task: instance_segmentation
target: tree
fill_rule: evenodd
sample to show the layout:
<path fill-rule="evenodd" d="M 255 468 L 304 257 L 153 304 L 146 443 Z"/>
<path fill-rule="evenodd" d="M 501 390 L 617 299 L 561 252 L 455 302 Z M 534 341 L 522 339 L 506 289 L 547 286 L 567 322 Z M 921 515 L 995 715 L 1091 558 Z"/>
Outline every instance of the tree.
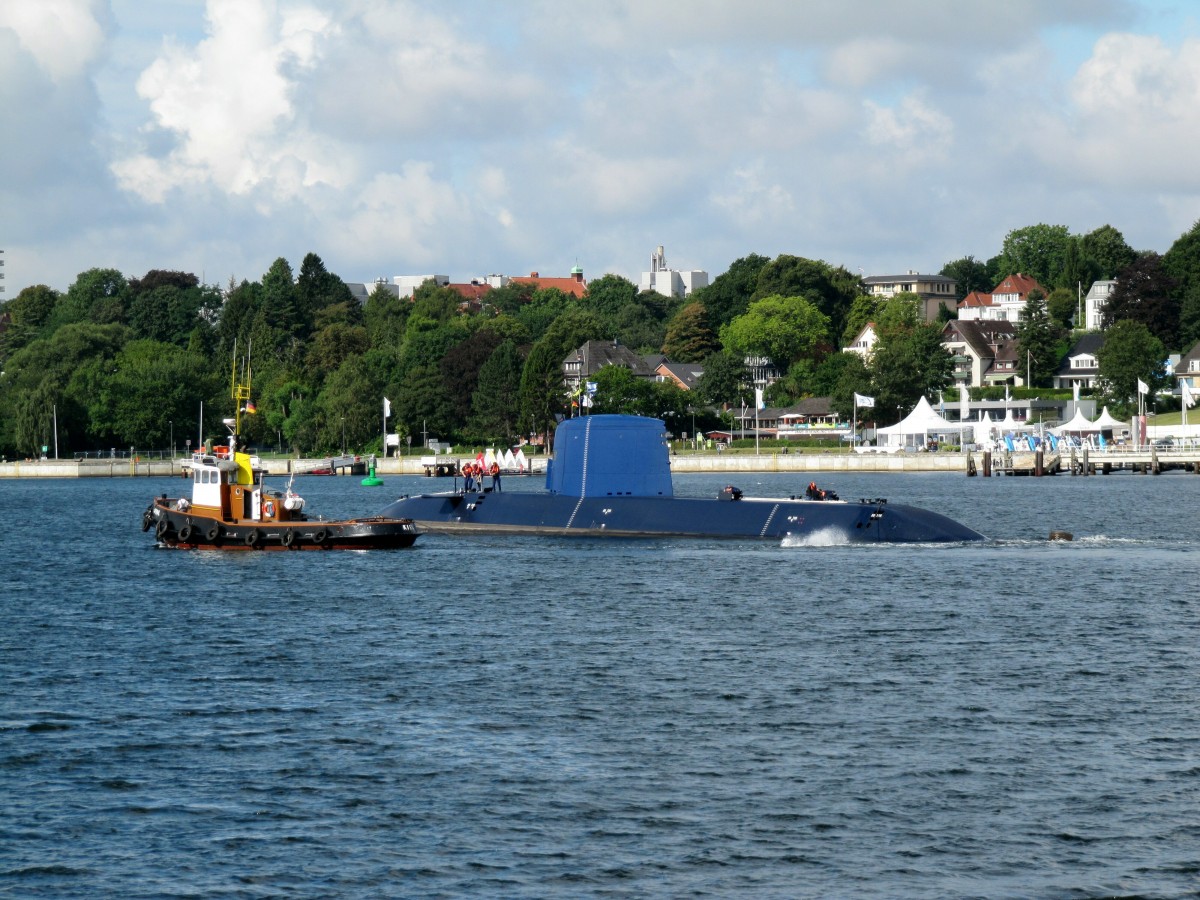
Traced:
<path fill-rule="evenodd" d="M 990 269 L 987 263 L 975 259 L 972 255 L 952 261 L 943 266 L 939 274 L 955 279 L 957 295 L 960 300 L 972 291 L 990 292 L 998 280 Z"/>
<path fill-rule="evenodd" d="M 327 326 L 314 334 L 306 346 L 306 360 L 310 371 L 314 371 L 322 378 L 339 369 L 348 359 L 362 355 L 370 347 L 370 339 L 366 328 L 335 323 Z"/>
<path fill-rule="evenodd" d="M 35 285 L 23 288 L 14 298 L 0 306 L 0 313 L 6 313 L 10 319 L 8 328 L 0 333 L 0 369 L 10 355 L 28 344 L 42 333 L 51 319 L 55 306 L 61 298 L 62 294 L 44 285 Z"/>
<path fill-rule="evenodd" d="M 836 268 L 824 262 L 784 254 L 778 257 L 762 269 L 752 301 L 774 295 L 803 298 L 817 308 L 828 320 L 827 331 L 830 335 L 842 334 L 850 310 L 856 297 L 863 293 L 861 279 L 840 267 Z"/>
<path fill-rule="evenodd" d="M 469 427 L 479 436 L 506 443 L 519 434 L 520 387 L 523 362 L 513 341 L 507 340 L 498 346 L 479 369 L 477 387 L 472 396 L 472 414 Z"/>
<path fill-rule="evenodd" d="M 235 346 L 245 351 L 251 336 L 254 323 L 258 316 L 262 302 L 262 285 L 244 280 L 238 285 L 231 278 L 224 302 L 221 308 L 217 328 L 219 354 L 226 359 L 232 358 Z"/>
<path fill-rule="evenodd" d="M 1023 317 L 1017 325 L 1016 338 L 1019 370 L 1022 362 L 1026 363 L 1025 371 L 1030 380 L 1028 387 L 1049 387 L 1059 364 L 1057 347 L 1060 337 L 1060 331 L 1051 320 L 1047 311 L 1045 296 L 1035 288 L 1028 293 Z"/>
<path fill-rule="evenodd" d="M 584 305 L 598 315 L 602 321 L 613 321 L 626 305 L 633 304 L 638 292 L 637 286 L 624 277 L 612 274 L 607 274 L 588 283 L 584 298 Z"/>
<path fill-rule="evenodd" d="M 451 412 L 451 399 L 437 366 L 422 366 L 408 372 L 397 392 L 397 397 L 393 404 L 393 413 L 409 434 L 447 438 L 451 436 L 452 429 Z"/>
<path fill-rule="evenodd" d="M 720 351 L 710 355 L 704 360 L 703 373 L 695 388 L 696 397 L 704 403 L 738 405 L 746 399 L 749 374 L 743 358 L 727 351 Z"/>
<path fill-rule="evenodd" d="M 662 353 L 675 362 L 698 362 L 719 348 L 719 340 L 708 325 L 706 311 L 703 305 L 697 302 L 692 302 L 681 308 L 669 324 L 662 347 Z"/>
<path fill-rule="evenodd" d="M 709 327 L 718 329 L 746 311 L 752 296 L 758 288 L 758 281 L 763 268 L 771 261 L 766 257 L 754 253 L 734 261 L 726 272 L 716 277 L 711 284 L 693 294 L 693 300 L 703 304 L 708 314 Z"/>
<path fill-rule="evenodd" d="M 310 323 L 314 321 L 316 316 L 325 308 L 354 301 L 349 289 L 339 277 L 327 271 L 323 262 L 317 254 L 310 252 L 304 257 L 296 284 L 296 293 L 298 306 L 304 319 Z"/>
<path fill-rule="evenodd" d="M 521 415 L 522 427 L 528 426 L 531 431 L 548 434 L 555 421 L 565 410 L 566 397 L 563 376 L 563 363 L 568 353 L 589 340 L 600 339 L 603 335 L 603 325 L 592 311 L 575 309 L 561 315 L 539 340 L 535 342 L 525 362 L 521 382 Z"/>
<path fill-rule="evenodd" d="M 1181 301 L 1180 321 L 1181 347 L 1189 348 L 1200 339 L 1200 221 L 1197 221 L 1189 231 L 1179 237 L 1162 257 L 1163 270 L 1177 281 L 1177 291 Z"/>
<path fill-rule="evenodd" d="M 86 321 L 98 324 L 120 323 L 124 321 L 125 308 L 129 295 L 128 282 L 118 270 L 94 268 L 79 274 L 64 296 L 54 307 L 49 323 L 49 329 L 53 331 L 67 324 Z"/>
<path fill-rule="evenodd" d="M 364 311 L 364 322 L 373 347 L 399 349 L 402 343 L 410 308 L 409 300 L 401 298 L 383 282 L 375 285 L 368 296 Z"/>
<path fill-rule="evenodd" d="M 112 324 L 103 325 L 81 322 L 64 326 L 47 337 L 36 339 L 5 362 L 5 390 L 0 395 L 0 422 L 6 422 L 18 414 L 17 403 L 29 403 L 27 397 L 44 386 L 43 396 L 50 395 L 57 406 L 60 441 L 60 448 L 112 447 L 114 438 L 106 399 L 111 393 L 110 381 L 116 368 L 115 359 L 128 338 L 128 331 L 124 326 Z"/>
<path fill-rule="evenodd" d="M 1079 296 L 1076 291 L 1068 288 L 1055 288 L 1046 299 L 1046 310 L 1054 324 L 1061 329 L 1069 329 L 1079 311 Z M 1084 326 L 1081 321 L 1079 327 Z"/>
<path fill-rule="evenodd" d="M 1138 394 L 1137 382 L 1141 379 L 1154 393 L 1169 381 L 1164 366 L 1167 355 L 1162 342 L 1142 323 L 1131 320 L 1119 320 L 1106 330 L 1104 343 L 1097 353 L 1098 379 L 1102 391 L 1115 406 L 1124 407 L 1136 401 Z"/>
<path fill-rule="evenodd" d="M 128 342 L 116 356 L 116 369 L 98 399 L 105 408 L 108 426 L 118 446 L 164 447 L 168 444 L 171 422 L 191 422 L 201 401 L 208 401 L 223 388 L 223 380 L 206 361 L 175 345 L 148 339 L 139 339 Z"/>
<path fill-rule="evenodd" d="M 561 315 L 578 308 L 576 299 L 556 288 L 546 288 L 533 293 L 528 301 L 518 308 L 515 314 L 518 321 L 528 330 L 531 340 L 535 341 L 541 338 Z"/>
<path fill-rule="evenodd" d="M 902 412 L 911 408 L 921 396 L 932 395 L 948 387 L 952 382 L 954 365 L 953 358 L 941 343 L 941 326 L 934 323 L 921 323 L 909 328 L 884 329 L 871 355 L 869 367 L 877 417 L 882 421 L 897 421 Z"/>
<path fill-rule="evenodd" d="M 746 313 L 721 328 L 721 342 L 733 354 L 745 356 L 767 356 L 779 370 L 785 370 L 797 360 L 814 358 L 821 347 L 828 341 L 830 324 L 828 317 L 803 297 L 770 295 L 752 303 Z"/>
<path fill-rule="evenodd" d="M 447 350 L 438 365 L 451 400 L 451 408 L 455 427 L 460 428 L 465 425 L 473 410 L 474 395 L 477 389 L 481 369 L 502 342 L 500 336 L 488 329 L 481 329 Z"/>
<path fill-rule="evenodd" d="M 832 408 L 843 418 L 851 418 L 854 411 L 854 394 L 869 394 L 871 387 L 871 377 L 870 372 L 862 355 L 854 352 L 844 352 L 831 356 L 818 367 L 812 386 L 814 396 L 830 396 Z"/>
<path fill-rule="evenodd" d="M 1000 277 L 1018 273 L 1028 274 L 1044 285 L 1057 284 L 1064 267 L 1068 245 L 1072 239 L 1067 227 L 1039 224 L 1010 231 L 1004 240 L 1000 261 Z"/>
<path fill-rule="evenodd" d="M 655 416 L 659 415 L 655 402 L 654 382 L 636 376 L 628 368 L 618 365 L 609 365 L 601 368 L 595 375 L 597 386 L 592 413 L 614 413 Z"/>
<path fill-rule="evenodd" d="M 293 340 L 307 338 L 311 321 L 302 309 L 292 270 L 286 259 L 280 257 L 275 260 L 263 277 L 259 322 L 277 335 L 272 346 L 278 352 Z"/>
<path fill-rule="evenodd" d="M 1104 308 L 1103 323 L 1106 329 L 1119 321 L 1128 319 L 1142 323 L 1166 346 L 1173 346 L 1179 340 L 1181 305 L 1178 282 L 1165 271 L 1162 259 L 1158 254 L 1150 252 L 1141 256 L 1121 272 Z"/>
<path fill-rule="evenodd" d="M 863 293 L 854 300 L 847 314 L 846 322 L 841 337 L 841 345 L 845 346 L 851 343 L 866 326 L 875 320 L 880 304 L 879 298 L 867 293 Z"/>
<path fill-rule="evenodd" d="M 1085 261 L 1095 265 L 1095 279 L 1115 279 L 1119 272 L 1134 262 L 1138 254 L 1126 242 L 1121 232 L 1107 224 L 1080 237 L 1080 251 Z M 1063 287 L 1076 288 L 1075 283 L 1067 283 Z M 1082 285 L 1086 289 L 1090 282 Z"/>
<path fill-rule="evenodd" d="M 345 443 L 346 449 L 364 449 L 378 442 L 382 452 L 382 399 L 384 395 L 384 382 L 381 373 L 366 362 L 362 356 L 350 356 L 328 378 L 318 398 L 318 405 L 322 414 L 319 444 L 328 450 L 340 447 Z"/>
<path fill-rule="evenodd" d="M 157 286 L 135 292 L 128 304 L 128 321 L 134 336 L 174 344 L 181 347 L 187 346 L 195 329 L 199 327 L 206 331 L 211 331 L 211 321 L 215 319 L 221 307 L 222 299 L 216 288 L 194 284 L 183 287 L 165 281 Z M 182 276 L 184 273 L 169 273 Z"/>
<path fill-rule="evenodd" d="M 308 385 L 294 380 L 282 384 L 263 396 L 263 408 L 261 416 L 268 433 L 277 435 L 277 440 L 298 456 L 304 448 L 315 449 L 317 445 L 316 405 L 312 398 L 314 393 Z"/>

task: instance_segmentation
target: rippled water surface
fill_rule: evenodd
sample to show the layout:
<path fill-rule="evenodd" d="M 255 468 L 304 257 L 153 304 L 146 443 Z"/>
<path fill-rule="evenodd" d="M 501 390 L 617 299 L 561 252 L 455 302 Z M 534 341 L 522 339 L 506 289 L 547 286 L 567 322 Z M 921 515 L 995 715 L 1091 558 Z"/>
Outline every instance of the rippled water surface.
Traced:
<path fill-rule="evenodd" d="M 0 895 L 43 897 L 585 896 L 1180 897 L 1200 891 L 1200 604 L 1197 476 L 1119 476 L 1035 479 L 865 475 L 824 479 L 844 497 L 879 496 L 940 510 L 990 536 L 984 545 L 904 547 L 704 541 L 422 537 L 412 550 L 371 553 L 220 554 L 156 551 L 138 523 L 151 494 L 179 491 L 179 481 L 149 478 L 0 483 L 0 616 Z M 354 478 L 311 478 L 300 485 L 312 508 L 333 516 L 372 513 L 398 494 L 449 483 L 391 476 L 383 489 L 363 489 Z M 809 477 L 735 476 L 747 495 L 797 494 Z M 714 496 L 723 481 L 681 475 L 677 492 Z M 1050 530 L 1072 531 L 1072 543 L 1047 543 Z M 531 480 L 506 479 L 505 490 L 534 489 Z"/>

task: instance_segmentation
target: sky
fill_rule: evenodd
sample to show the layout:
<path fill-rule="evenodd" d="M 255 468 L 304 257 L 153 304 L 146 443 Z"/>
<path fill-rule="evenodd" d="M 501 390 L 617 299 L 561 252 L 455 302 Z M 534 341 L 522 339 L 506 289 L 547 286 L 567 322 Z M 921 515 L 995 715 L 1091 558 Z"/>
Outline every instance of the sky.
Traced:
<path fill-rule="evenodd" d="M 1064 225 L 1077 235 L 1112 224 L 1135 249 L 1165 252 L 1200 216 L 1200 4 L 1180 0 L 603 0 L 0 0 L 0 240 L 8 299 L 32 283 L 64 290 L 88 268 L 116 268 L 132 279 L 153 268 L 193 272 L 208 284 L 259 279 L 281 255 L 296 269 L 310 251 L 347 282 L 436 273 L 460 282 L 490 274 L 564 276 L 578 264 L 588 280 L 612 272 L 636 281 L 659 244 L 671 268 L 719 273 L 747 254 L 808 256 L 870 275 L 935 272 L 952 259 L 996 256 L 1008 231 L 1038 223 Z"/>

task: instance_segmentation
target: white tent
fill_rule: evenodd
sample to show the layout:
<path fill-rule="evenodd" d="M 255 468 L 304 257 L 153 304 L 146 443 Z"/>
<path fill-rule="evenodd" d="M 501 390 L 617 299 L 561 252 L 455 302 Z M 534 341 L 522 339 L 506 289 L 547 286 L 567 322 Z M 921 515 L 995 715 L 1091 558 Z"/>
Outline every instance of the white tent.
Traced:
<path fill-rule="evenodd" d="M 1129 431 L 1130 427 L 1130 422 L 1118 420 L 1109 413 L 1107 406 L 1104 406 L 1101 414 L 1095 422 L 1096 430 L 1110 430 L 1118 433 L 1123 430 Z"/>
<path fill-rule="evenodd" d="M 1048 430 L 1053 434 L 1059 435 L 1092 433 L 1100 431 L 1100 426 L 1087 418 L 1077 407 L 1071 420 Z"/>
<path fill-rule="evenodd" d="M 990 441 L 992 436 L 993 423 L 987 411 L 984 411 L 979 421 L 971 424 L 973 425 L 973 442 L 977 444 L 984 444 Z"/>
<path fill-rule="evenodd" d="M 922 396 L 910 414 L 897 424 L 877 429 L 880 445 L 894 447 L 910 445 L 923 447 L 928 441 L 930 435 L 954 434 L 960 436 L 962 431 L 974 427 L 968 423 L 953 423 L 940 416 L 931 406 L 926 398 Z"/>

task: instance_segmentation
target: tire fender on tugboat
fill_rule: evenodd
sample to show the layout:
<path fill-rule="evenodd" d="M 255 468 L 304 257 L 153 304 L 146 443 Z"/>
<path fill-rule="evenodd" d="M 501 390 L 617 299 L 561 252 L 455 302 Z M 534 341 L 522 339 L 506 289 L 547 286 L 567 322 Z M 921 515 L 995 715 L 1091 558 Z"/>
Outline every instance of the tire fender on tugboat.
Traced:
<path fill-rule="evenodd" d="M 324 544 L 328 536 L 326 529 L 317 529 L 312 536 L 313 543 L 319 546 Z"/>
<path fill-rule="evenodd" d="M 181 542 L 186 543 L 190 541 L 194 530 L 192 525 L 190 523 L 186 523 L 179 529 L 178 536 L 178 540 Z"/>
<path fill-rule="evenodd" d="M 158 522 L 155 528 L 156 538 L 163 539 L 170 529 L 170 523 L 167 517 L 164 515 Z"/>
<path fill-rule="evenodd" d="M 215 542 L 221 537 L 222 529 L 221 523 L 213 522 L 208 528 L 205 533 L 205 538 L 210 542 Z"/>
<path fill-rule="evenodd" d="M 259 541 L 259 530 L 252 528 L 244 534 L 244 542 L 247 547 L 255 547 Z"/>

